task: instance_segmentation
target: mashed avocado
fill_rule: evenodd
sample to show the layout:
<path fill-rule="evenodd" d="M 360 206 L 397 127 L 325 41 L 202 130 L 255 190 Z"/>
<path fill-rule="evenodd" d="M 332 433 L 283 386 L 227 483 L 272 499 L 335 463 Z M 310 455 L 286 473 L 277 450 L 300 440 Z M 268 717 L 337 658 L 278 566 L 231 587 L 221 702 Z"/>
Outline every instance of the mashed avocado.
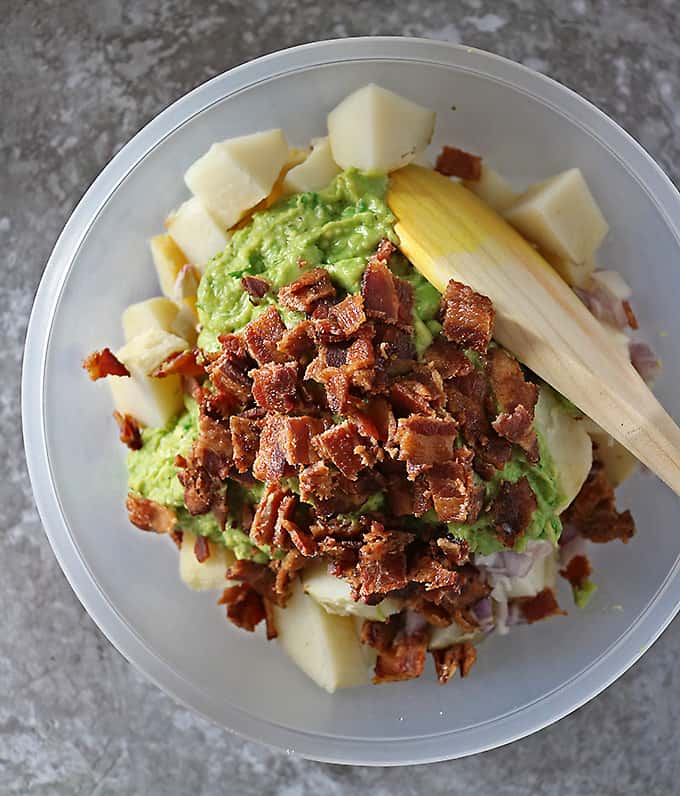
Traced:
<path fill-rule="evenodd" d="M 394 219 L 384 199 L 388 178 L 349 170 L 338 175 L 323 192 L 293 195 L 254 215 L 250 223 L 235 233 L 224 252 L 214 257 L 200 282 L 197 305 L 202 328 L 198 346 L 208 350 L 219 349 L 218 334 L 238 331 L 276 301 L 277 290 L 300 276 L 304 271 L 320 266 L 327 269 L 340 295 L 359 291 L 365 264 L 383 237 L 397 242 L 393 227 Z M 186 510 L 174 460 L 177 454 L 186 455 L 197 434 L 197 406 L 188 400 L 186 411 L 164 428 L 143 430 L 143 448 L 128 455 L 129 490 L 176 510 L 179 527 L 207 537 L 234 550 L 236 555 L 265 562 L 272 555 L 268 547 L 255 547 L 238 525 L 242 502 L 257 503 L 263 491 L 260 486 L 248 490 L 230 481 L 227 494 L 230 515 L 223 533 L 212 515 L 191 516 Z M 551 456 L 539 434 L 541 462 L 530 466 L 520 449 L 515 450 L 512 460 L 485 485 L 487 504 L 492 501 L 502 480 L 516 481 L 525 474 L 537 496 L 538 506 L 527 535 L 517 543 L 519 549 L 530 538 L 545 538 L 555 543 L 562 527 L 554 510 L 561 498 Z M 390 268 L 413 286 L 415 296 L 413 315 L 416 348 L 421 354 L 441 328 L 437 318 L 440 295 L 399 253 L 391 257 Z M 501 549 L 488 516 L 484 515 L 474 524 L 449 524 L 451 532 L 468 540 L 473 551 L 485 554 Z M 241 286 L 241 277 L 245 274 L 266 277 L 272 289 L 256 307 Z M 380 510 L 384 502 L 383 495 L 373 495 L 357 513 Z M 433 510 L 420 519 L 413 518 L 414 532 L 438 520 Z M 279 307 L 285 324 L 292 327 L 302 316 Z M 289 487 L 297 487 L 292 478 Z"/>

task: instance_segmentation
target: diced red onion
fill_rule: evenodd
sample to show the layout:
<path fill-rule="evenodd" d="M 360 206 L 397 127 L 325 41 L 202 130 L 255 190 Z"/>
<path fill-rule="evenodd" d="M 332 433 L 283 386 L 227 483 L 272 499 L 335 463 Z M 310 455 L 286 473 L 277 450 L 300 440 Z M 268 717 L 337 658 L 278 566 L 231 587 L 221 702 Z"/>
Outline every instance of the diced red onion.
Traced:
<path fill-rule="evenodd" d="M 578 555 L 585 555 L 586 551 L 586 541 L 582 536 L 578 535 L 560 548 L 559 561 L 561 567 L 566 567 L 571 560 L 573 558 Z"/>
<path fill-rule="evenodd" d="M 533 556 L 527 553 L 520 553 L 512 551 L 502 551 L 486 556 L 476 556 L 475 561 L 476 566 L 486 569 L 489 574 L 498 575 L 503 575 L 509 577 L 523 577 L 527 575 L 533 565 L 534 561 Z"/>
<path fill-rule="evenodd" d="M 647 384 L 652 384 L 657 376 L 660 369 L 660 362 L 652 349 L 647 343 L 639 341 L 631 341 L 629 347 L 631 362 L 640 375 Z"/>
<path fill-rule="evenodd" d="M 591 289 L 573 288 L 576 294 L 595 317 L 599 320 L 620 329 L 624 329 L 628 324 L 628 317 L 622 300 L 603 287 L 598 285 Z"/>
<path fill-rule="evenodd" d="M 487 597 L 477 602 L 472 610 L 474 615 L 478 622 L 481 630 L 488 633 L 494 630 L 494 619 L 491 599 Z"/>
<path fill-rule="evenodd" d="M 421 632 L 427 626 L 427 622 L 422 615 L 414 611 L 408 610 L 407 609 L 405 618 L 404 631 L 407 636 L 413 635 Z"/>
<path fill-rule="evenodd" d="M 577 528 L 574 524 L 567 523 L 563 525 L 563 529 L 558 542 L 561 547 L 567 545 L 571 541 L 577 536 L 579 535 Z"/>

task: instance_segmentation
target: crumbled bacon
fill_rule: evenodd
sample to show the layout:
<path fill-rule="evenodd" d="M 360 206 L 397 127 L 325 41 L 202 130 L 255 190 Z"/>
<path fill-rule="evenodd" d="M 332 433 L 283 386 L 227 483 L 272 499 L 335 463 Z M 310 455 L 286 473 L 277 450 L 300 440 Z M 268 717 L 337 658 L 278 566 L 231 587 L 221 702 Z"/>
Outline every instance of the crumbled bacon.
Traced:
<path fill-rule="evenodd" d="M 197 535 L 195 541 L 194 547 L 193 549 L 196 560 L 200 563 L 202 563 L 208 559 L 211 554 L 210 548 L 207 538 L 201 535 Z"/>
<path fill-rule="evenodd" d="M 265 599 L 263 602 L 265 611 L 266 635 L 267 640 L 272 640 L 278 636 L 278 631 L 276 626 L 274 610 L 274 604 L 269 600 Z"/>
<path fill-rule="evenodd" d="M 126 505 L 130 522 L 142 530 L 160 533 L 169 533 L 174 529 L 177 523 L 176 513 L 167 507 L 133 493 L 128 493 Z"/>
<path fill-rule="evenodd" d="M 382 320 L 391 323 L 398 323 L 400 315 L 400 298 L 394 276 L 383 260 L 379 259 L 373 259 L 368 262 L 362 278 L 361 291 L 363 298 L 365 312 L 368 317 Z"/>
<path fill-rule="evenodd" d="M 238 559 L 226 570 L 226 579 L 249 584 L 261 597 L 274 600 L 278 604 L 275 592 L 275 574 L 269 566 L 265 564 L 261 564 L 251 560 L 245 559 Z"/>
<path fill-rule="evenodd" d="M 246 292 L 247 292 L 254 303 L 258 303 L 266 294 L 270 289 L 270 283 L 266 279 L 259 277 L 247 275 L 241 278 L 241 285 Z"/>
<path fill-rule="evenodd" d="M 573 587 L 578 588 L 583 586 L 592 572 L 592 568 L 589 560 L 587 556 L 582 554 L 577 554 L 570 559 L 565 568 L 560 570 L 560 575 L 566 579 Z"/>
<path fill-rule="evenodd" d="M 545 588 L 534 597 L 518 600 L 521 612 L 528 624 L 531 624 L 546 618 L 557 615 L 566 615 L 567 612 L 560 608 L 553 590 L 549 588 Z"/>
<path fill-rule="evenodd" d="M 286 330 L 277 344 L 277 351 L 286 357 L 301 361 L 306 361 L 314 354 L 314 344 L 312 336 L 312 325 L 311 321 L 305 320 L 296 325 L 294 328 Z"/>
<path fill-rule="evenodd" d="M 257 369 L 253 370 L 249 374 L 253 380 L 252 393 L 253 397 L 259 406 L 268 411 L 287 413 L 293 411 L 298 401 L 297 381 L 298 375 L 298 366 L 296 362 L 277 363 L 271 362 Z"/>
<path fill-rule="evenodd" d="M 472 523 L 477 519 L 482 507 L 483 489 L 475 483 L 472 462 L 474 455 L 472 451 L 466 448 L 457 448 L 452 461 L 435 465 L 426 475 L 435 510 L 440 521 L 445 522 L 463 522 Z"/>
<path fill-rule="evenodd" d="M 290 594 L 291 585 L 306 564 L 305 557 L 296 549 L 292 549 L 287 553 L 283 559 L 273 559 L 269 565 L 269 569 L 274 575 L 274 582 L 273 587 L 274 595 L 273 602 L 280 606 L 284 606 Z"/>
<path fill-rule="evenodd" d="M 256 509 L 249 534 L 255 544 L 260 545 L 266 544 L 271 545 L 273 542 L 279 510 L 283 500 L 287 494 L 278 484 L 269 484 L 266 489 Z"/>
<path fill-rule="evenodd" d="M 473 363 L 457 345 L 449 341 L 442 335 L 438 335 L 431 345 L 424 352 L 423 359 L 429 366 L 437 370 L 442 379 L 446 380 L 470 374 L 474 369 Z"/>
<path fill-rule="evenodd" d="M 514 546 L 517 539 L 525 533 L 531 522 L 534 513 L 537 508 L 537 500 L 527 478 L 524 476 L 514 483 L 503 481 L 500 486 L 492 506 L 492 511 L 495 522 L 496 536 L 503 545 L 510 548 Z"/>
<path fill-rule="evenodd" d="M 473 644 L 466 642 L 453 645 L 444 649 L 433 650 L 432 654 L 439 684 L 446 684 L 459 668 L 462 679 L 466 677 L 469 673 L 476 660 L 476 650 Z"/>
<path fill-rule="evenodd" d="M 283 432 L 285 416 L 274 413 L 268 413 L 264 419 L 260 438 L 260 442 L 257 455 L 252 468 L 255 478 L 270 483 L 279 481 L 288 470 L 288 466 L 283 448 Z"/>
<path fill-rule="evenodd" d="M 405 414 L 433 414 L 444 406 L 446 399 L 442 378 L 436 370 L 416 364 L 408 376 L 397 379 L 392 386 L 390 393 L 391 403 L 396 411 Z"/>
<path fill-rule="evenodd" d="M 270 362 L 281 362 L 284 357 L 277 349 L 277 345 L 285 333 L 285 327 L 276 308 L 270 305 L 256 320 L 250 322 L 245 328 L 243 335 L 248 352 L 260 367 Z"/>
<path fill-rule="evenodd" d="M 614 490 L 607 478 L 604 468 L 600 462 L 595 461 L 586 481 L 577 496 L 562 517 L 563 523 L 574 527 L 576 531 L 594 543 L 603 543 L 616 539 L 626 542 L 635 534 L 635 524 L 630 511 L 618 512 L 616 508 Z"/>
<path fill-rule="evenodd" d="M 245 630 L 253 632 L 258 624 L 266 617 L 265 604 L 262 597 L 248 583 L 242 583 L 226 588 L 218 601 L 218 604 L 227 606 L 227 616 L 233 624 Z"/>
<path fill-rule="evenodd" d="M 364 301 L 362 296 L 358 294 L 350 294 L 340 302 L 329 307 L 327 317 L 314 321 L 314 327 L 315 333 L 320 341 L 342 340 L 348 339 L 358 331 L 366 320 L 366 316 L 364 312 Z"/>
<path fill-rule="evenodd" d="M 300 416 L 298 417 L 286 417 L 283 422 L 281 444 L 287 462 L 291 465 L 308 465 L 317 460 L 317 455 L 312 445 L 312 438 L 324 431 L 324 423 L 321 419 L 308 416 Z"/>
<path fill-rule="evenodd" d="M 170 355 L 154 370 L 149 374 L 154 378 L 164 378 L 171 375 L 179 375 L 189 377 L 193 376 L 196 377 L 204 376 L 206 372 L 204 363 L 199 361 L 201 358 L 201 354 L 199 350 L 195 348 L 174 353 Z"/>
<path fill-rule="evenodd" d="M 313 446 L 322 458 L 331 461 L 345 477 L 351 480 L 356 480 L 358 474 L 364 467 L 372 465 L 376 460 L 371 443 L 360 435 L 357 425 L 352 421 L 348 421 L 334 426 L 315 437 L 312 441 Z"/>
<path fill-rule="evenodd" d="M 108 376 L 130 376 L 130 373 L 126 366 L 118 360 L 108 347 L 103 349 L 93 352 L 84 359 L 82 365 L 83 369 L 87 370 L 91 380 L 95 381 Z"/>
<path fill-rule="evenodd" d="M 476 181 L 480 180 L 482 171 L 482 158 L 474 155 L 463 150 L 445 145 L 436 160 L 435 166 L 435 170 L 445 176 L 450 177 L 456 177 L 468 181 Z"/>
<path fill-rule="evenodd" d="M 424 670 L 428 641 L 428 634 L 425 626 L 408 633 L 404 617 L 400 615 L 394 615 L 385 623 L 365 621 L 362 630 L 362 642 L 376 648 L 379 652 L 374 671 L 373 683 L 402 681 L 419 677 Z"/>
<path fill-rule="evenodd" d="M 302 500 L 312 503 L 317 500 L 325 500 L 330 498 L 333 494 L 334 480 L 332 472 L 327 465 L 322 462 L 317 462 L 300 471 L 299 478 L 300 493 Z"/>
<path fill-rule="evenodd" d="M 229 351 L 224 351 L 214 360 L 205 367 L 215 390 L 215 394 L 204 394 L 204 400 L 206 404 L 214 403 L 220 410 L 227 414 L 243 408 L 250 399 L 251 389 L 251 382 L 246 373 L 241 370 L 240 364 L 235 359 L 233 354 Z"/>
<path fill-rule="evenodd" d="M 357 593 L 361 599 L 368 600 L 395 590 L 404 588 L 408 584 L 405 547 L 414 539 L 412 534 L 396 531 L 388 531 L 381 523 L 372 522 L 370 531 L 365 534 L 359 553 L 359 558 L 355 573 Z"/>
<path fill-rule="evenodd" d="M 207 514 L 212 508 L 217 496 L 214 480 L 205 467 L 199 465 L 186 468 L 178 472 L 178 477 L 184 488 L 184 502 L 189 513 L 193 516 Z"/>
<path fill-rule="evenodd" d="M 414 467 L 411 474 L 413 478 L 418 474 L 418 466 L 426 469 L 435 464 L 450 460 L 453 456 L 453 445 L 458 429 L 456 422 L 451 419 L 445 419 L 420 415 L 412 415 L 406 418 L 399 419 L 394 439 L 399 448 L 399 459 Z"/>
<path fill-rule="evenodd" d="M 229 418 L 232 443 L 234 465 L 239 473 L 243 473 L 248 471 L 253 465 L 259 447 L 260 431 L 260 425 L 258 421 L 234 415 Z"/>
<path fill-rule="evenodd" d="M 322 268 L 315 268 L 305 273 L 295 281 L 285 286 L 279 290 L 278 297 L 280 303 L 291 310 L 310 313 L 319 301 L 334 298 L 336 293 L 327 270 Z"/>
<path fill-rule="evenodd" d="M 205 406 L 199 406 L 198 435 L 189 453 L 188 467 L 201 466 L 212 476 L 222 480 L 226 478 L 230 470 L 233 456 L 232 437 L 227 423 L 220 418 L 214 418 L 205 411 Z"/>
<path fill-rule="evenodd" d="M 183 531 L 179 530 L 172 530 L 169 535 L 176 547 L 181 550 L 184 535 Z"/>
<path fill-rule="evenodd" d="M 140 426 L 137 420 L 129 414 L 122 414 L 114 409 L 113 416 L 120 429 L 120 441 L 132 450 L 137 450 L 141 449 L 143 444 L 141 435 Z"/>
<path fill-rule="evenodd" d="M 468 562 L 470 551 L 469 544 L 464 540 L 447 535 L 436 540 L 437 545 L 452 565 L 457 566 L 461 566 Z"/>
<path fill-rule="evenodd" d="M 447 339 L 463 348 L 470 348 L 480 353 L 485 353 L 492 337 L 495 317 L 495 313 L 492 303 L 489 298 L 476 292 L 469 287 L 452 279 L 448 284 L 442 299 L 441 307 L 443 328 L 443 332 Z"/>

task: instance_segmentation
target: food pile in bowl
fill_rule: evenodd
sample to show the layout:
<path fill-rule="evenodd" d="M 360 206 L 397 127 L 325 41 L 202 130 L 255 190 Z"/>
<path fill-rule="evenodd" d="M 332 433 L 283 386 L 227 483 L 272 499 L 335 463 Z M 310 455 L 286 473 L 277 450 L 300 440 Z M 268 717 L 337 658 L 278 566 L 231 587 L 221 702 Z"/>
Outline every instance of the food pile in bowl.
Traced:
<path fill-rule="evenodd" d="M 425 153 L 435 126 L 435 113 L 371 83 L 350 95 L 328 115 L 328 135 L 305 149 L 290 148 L 282 130 L 269 130 L 215 143 L 184 175 L 192 197 L 167 217 L 166 232 L 151 239 L 151 252 L 163 295 L 129 306 L 123 314 L 124 347 L 93 352 L 83 363 L 93 379 L 107 378 L 128 459 L 130 521 L 140 529 L 168 535 L 179 548 L 180 576 L 191 589 L 218 589 L 229 620 L 249 632 L 262 625 L 315 683 L 327 690 L 420 677 L 430 651 L 441 684 L 457 672 L 467 677 L 485 636 L 565 613 L 555 597 L 558 573 L 570 582 L 576 606 L 584 607 L 595 589 L 585 543 L 629 539 L 636 530 L 631 513 L 616 509 L 614 488 L 636 469 L 627 451 L 495 342 L 493 302 L 453 279 L 441 295 L 401 253 L 389 201 L 390 173 L 411 164 L 430 169 Z M 447 145 L 433 168 L 463 185 L 515 227 L 569 283 L 647 380 L 659 366 L 649 347 L 629 335 L 637 326 L 629 288 L 619 273 L 599 267 L 595 254 L 609 228 L 579 169 L 573 168 L 518 193 L 479 157 Z"/>

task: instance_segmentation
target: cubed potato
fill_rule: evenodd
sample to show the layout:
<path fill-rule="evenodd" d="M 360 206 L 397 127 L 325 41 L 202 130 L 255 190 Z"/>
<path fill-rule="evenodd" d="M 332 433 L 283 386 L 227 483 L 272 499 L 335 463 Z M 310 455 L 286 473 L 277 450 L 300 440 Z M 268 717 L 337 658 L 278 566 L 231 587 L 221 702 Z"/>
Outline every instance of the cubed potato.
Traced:
<path fill-rule="evenodd" d="M 169 331 L 178 336 L 184 339 L 192 346 L 196 343 L 198 331 L 197 330 L 198 319 L 195 310 L 187 299 L 186 300 L 178 306 L 178 311 L 174 318 Z"/>
<path fill-rule="evenodd" d="M 224 250 L 229 240 L 229 235 L 208 211 L 197 197 L 193 197 L 181 205 L 178 209 L 170 214 L 166 220 L 166 227 L 170 236 L 192 264 L 202 271 L 210 258 Z"/>
<path fill-rule="evenodd" d="M 464 631 L 461 627 L 454 622 L 446 627 L 433 627 L 431 633 L 428 648 L 431 650 L 444 649 L 454 644 L 466 642 L 476 643 L 483 639 L 484 635 L 483 631 L 476 629 L 469 631 Z"/>
<path fill-rule="evenodd" d="M 556 513 L 561 513 L 576 497 L 587 477 L 592 465 L 592 446 L 590 438 L 581 421 L 565 411 L 554 392 L 549 387 L 541 387 L 535 411 L 535 421 L 537 429 L 541 433 L 552 458 L 563 496 L 563 500 L 556 509 Z"/>
<path fill-rule="evenodd" d="M 234 583 L 225 579 L 226 570 L 233 564 L 235 558 L 233 552 L 227 548 L 209 541 L 210 556 L 204 562 L 199 562 L 196 557 L 194 551 L 196 536 L 190 532 L 184 530 L 179 557 L 179 570 L 182 581 L 191 589 L 200 591 L 225 588 Z"/>
<path fill-rule="evenodd" d="M 389 172 L 407 165 L 430 143 L 434 129 L 435 113 L 375 84 L 369 84 L 349 95 L 329 114 L 327 120 L 330 144 L 334 161 L 343 169 L 354 167 L 369 172 Z"/>
<path fill-rule="evenodd" d="M 575 167 L 531 187 L 516 200 L 505 212 L 505 218 L 529 240 L 537 244 L 543 251 L 558 255 L 576 263 L 582 263 L 594 254 L 608 232 L 608 225 L 580 170 Z"/>
<path fill-rule="evenodd" d="M 464 185 L 497 212 L 501 213 L 517 200 L 518 195 L 501 175 L 483 162 L 481 168 L 481 176 L 479 180 L 473 181 L 464 181 Z"/>
<path fill-rule="evenodd" d="M 328 613 L 304 591 L 302 584 L 299 579 L 293 587 L 291 596 L 285 608 L 274 606 L 275 622 L 278 633 L 278 642 L 291 659 L 320 687 L 331 693 L 340 688 L 357 686 L 367 684 L 370 680 L 369 668 L 361 644 L 354 619 L 349 616 L 340 616 Z"/>
<path fill-rule="evenodd" d="M 583 418 L 583 425 L 595 445 L 594 458 L 602 463 L 607 478 L 614 487 L 618 486 L 638 470 L 638 460 L 623 446 L 614 439 L 596 423 L 589 418 Z"/>
<path fill-rule="evenodd" d="M 341 171 L 333 159 L 328 137 L 314 139 L 312 150 L 302 162 L 288 171 L 283 182 L 283 194 L 301 193 L 308 191 L 318 191 L 328 186 L 331 180 Z"/>
<path fill-rule="evenodd" d="M 545 588 L 554 588 L 556 583 L 558 550 L 554 550 L 542 557 L 538 558 L 526 576 L 520 577 L 511 577 L 503 578 L 503 589 L 507 599 L 516 599 L 526 597 L 533 597 Z"/>
<path fill-rule="evenodd" d="M 162 293 L 169 298 L 174 298 L 174 289 L 175 281 L 180 270 L 189 260 L 170 235 L 166 233 L 150 238 L 150 246 L 153 260 L 157 273 Z"/>
<path fill-rule="evenodd" d="M 587 258 L 582 262 L 578 263 L 568 258 L 549 252 L 541 252 L 543 256 L 552 267 L 557 271 L 567 284 L 573 287 L 587 288 L 590 286 L 592 274 L 595 267 L 595 260 L 592 256 Z"/>
<path fill-rule="evenodd" d="M 269 194 L 289 155 L 289 147 L 281 129 L 274 129 L 226 140 L 212 145 L 210 149 L 185 172 L 185 183 L 195 196 L 199 198 L 225 229 L 233 226 L 247 210 L 257 204 Z"/>
<path fill-rule="evenodd" d="M 304 591 L 325 609 L 329 613 L 345 616 L 352 615 L 375 621 L 386 621 L 389 616 L 400 611 L 403 606 L 403 600 L 392 598 L 386 598 L 376 605 L 370 605 L 353 599 L 349 582 L 328 573 L 326 564 L 321 564 L 304 571 L 303 582 Z"/>
<path fill-rule="evenodd" d="M 179 376 L 170 376 L 161 379 L 149 377 L 150 373 L 172 354 L 187 349 L 187 342 L 179 337 L 159 329 L 150 329 L 128 341 L 115 355 L 130 371 L 130 377 L 121 377 L 109 376 L 108 380 L 116 409 L 123 414 L 130 414 L 145 425 L 152 427 L 163 426 L 183 408 L 183 394 Z"/>
<path fill-rule="evenodd" d="M 173 323 L 179 311 L 178 304 L 165 297 L 158 297 L 130 305 L 123 313 L 121 319 L 126 342 L 150 329 L 159 329 L 166 332 L 173 332 Z M 178 335 L 184 339 L 184 335 Z"/>
<path fill-rule="evenodd" d="M 594 271 L 591 276 L 592 281 L 596 288 L 600 288 L 607 293 L 622 301 L 628 300 L 632 295 L 632 290 L 630 286 L 618 271 L 602 269 Z"/>

